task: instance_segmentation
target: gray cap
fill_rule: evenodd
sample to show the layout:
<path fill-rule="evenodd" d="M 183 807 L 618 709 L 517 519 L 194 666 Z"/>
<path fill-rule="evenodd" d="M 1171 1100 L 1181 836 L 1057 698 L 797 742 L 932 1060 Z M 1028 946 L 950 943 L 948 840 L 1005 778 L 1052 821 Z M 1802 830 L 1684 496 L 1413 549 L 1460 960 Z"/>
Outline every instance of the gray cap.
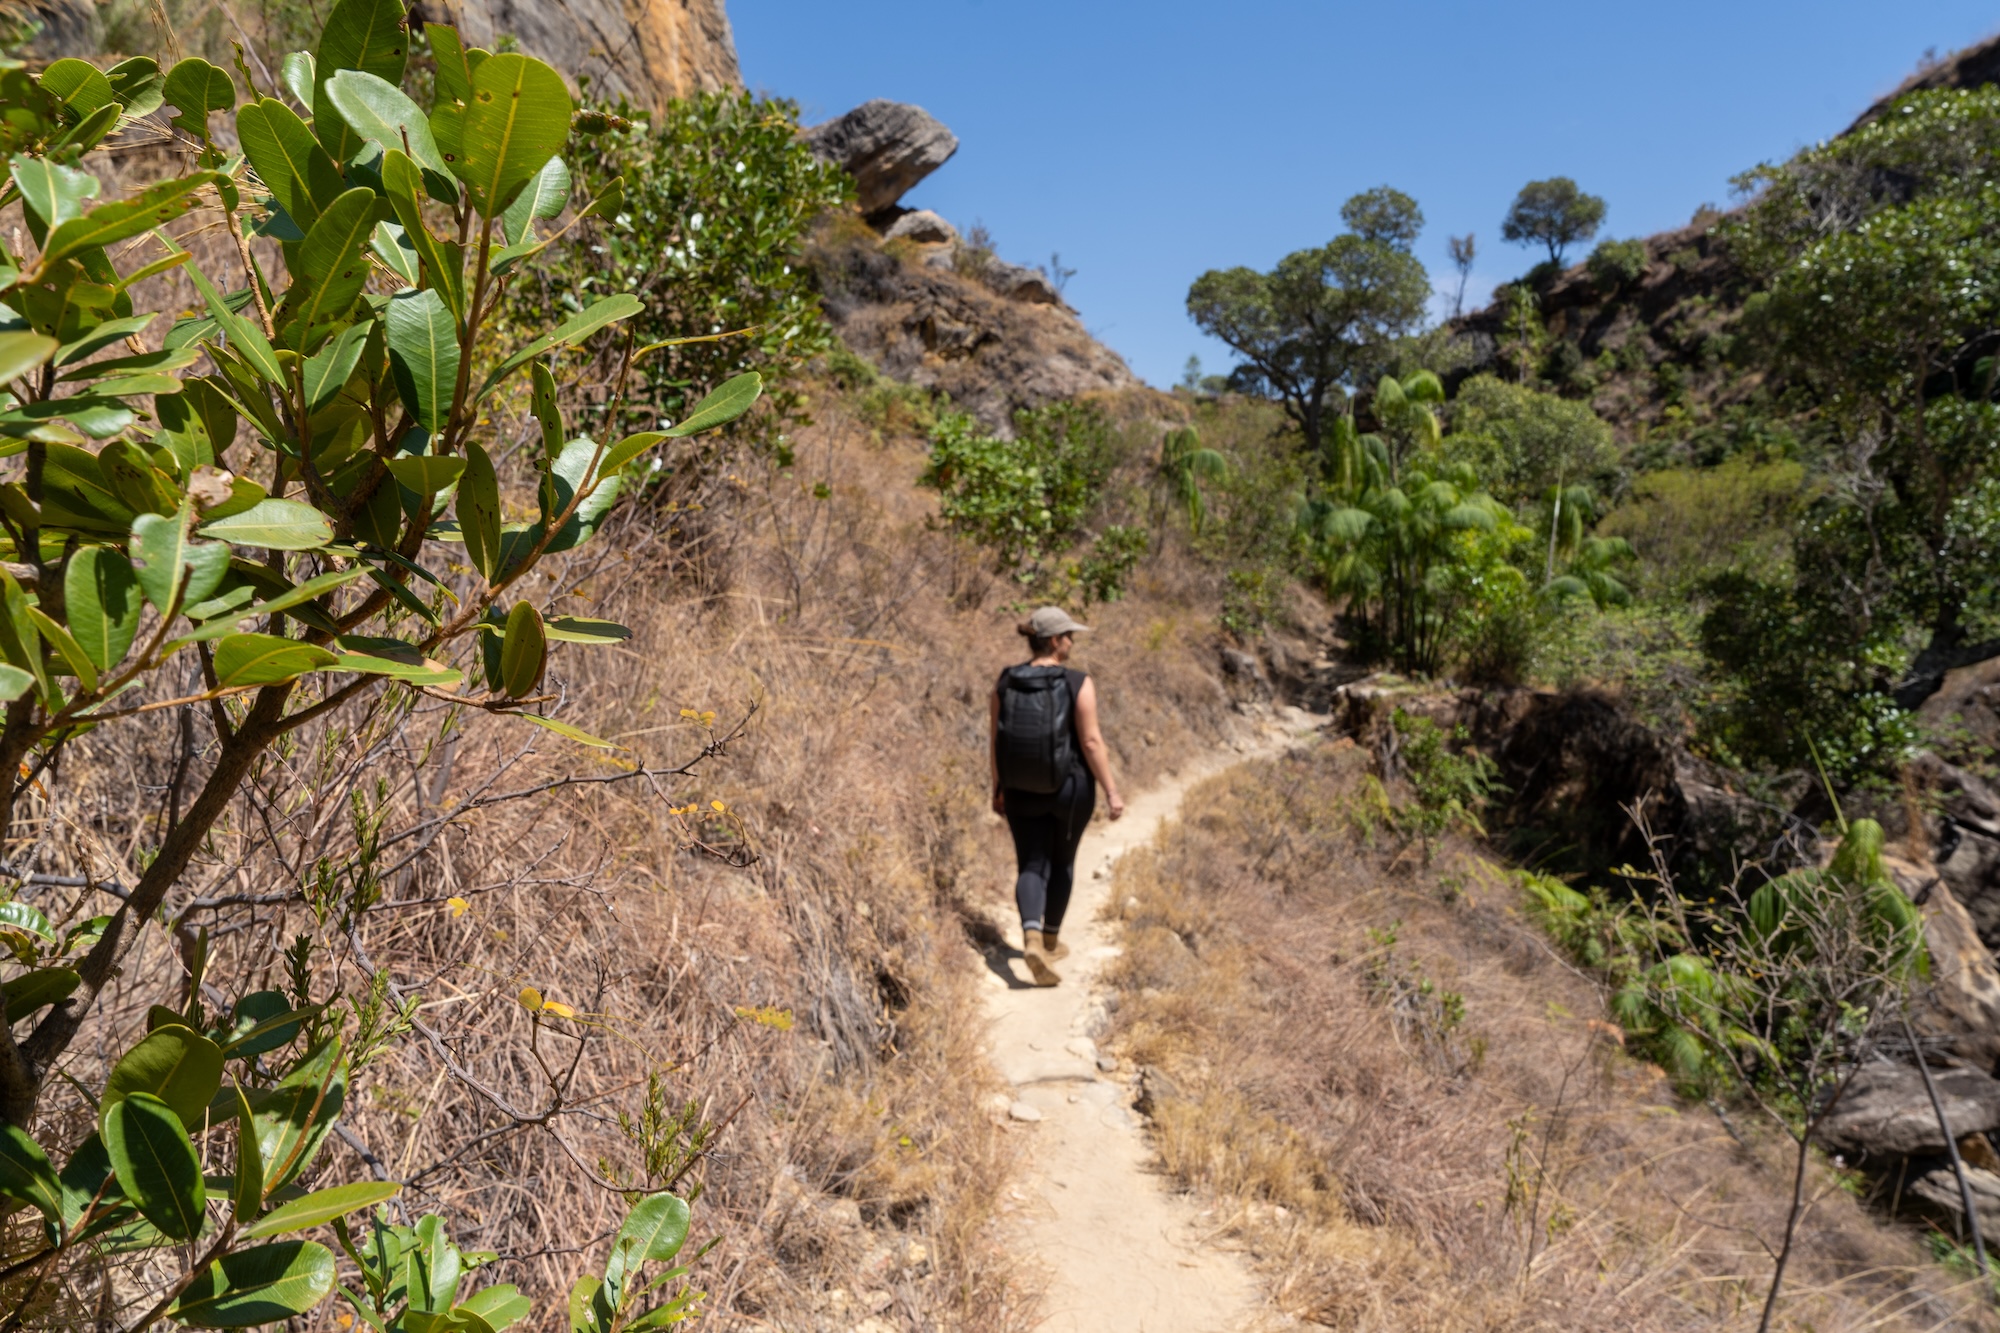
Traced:
<path fill-rule="evenodd" d="M 1027 633 L 1036 638 L 1051 639 L 1061 635 L 1088 632 L 1090 628 L 1076 621 L 1061 608 L 1051 605 L 1039 608 L 1030 615 L 1025 623 Z"/>

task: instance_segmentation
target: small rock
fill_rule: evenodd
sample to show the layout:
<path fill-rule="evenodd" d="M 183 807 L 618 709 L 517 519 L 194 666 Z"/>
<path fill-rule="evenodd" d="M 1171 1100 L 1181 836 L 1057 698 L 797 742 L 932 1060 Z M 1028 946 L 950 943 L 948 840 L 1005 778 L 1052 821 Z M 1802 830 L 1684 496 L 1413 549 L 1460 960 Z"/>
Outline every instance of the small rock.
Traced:
<path fill-rule="evenodd" d="M 1140 910 L 1141 906 L 1140 900 L 1135 896 L 1128 895 L 1124 901 L 1124 909 L 1129 914 L 1136 913 Z"/>
<path fill-rule="evenodd" d="M 902 215 L 887 230 L 883 239 L 892 241 L 902 239 L 925 244 L 954 243 L 960 238 L 952 225 L 935 212 L 927 209 L 918 209 Z"/>
<path fill-rule="evenodd" d="M 1013 1103 L 1014 1099 L 1005 1093 L 997 1092 L 983 1098 L 982 1107 L 990 1113 L 997 1115 L 1004 1115 L 1008 1113 Z"/>
<path fill-rule="evenodd" d="M 919 1268 L 925 1265 L 929 1259 L 928 1249 L 923 1243 L 911 1239 L 906 1245 L 903 1258 L 905 1266 L 911 1268 Z"/>
<path fill-rule="evenodd" d="M 843 1199 L 835 1202 L 826 1208 L 825 1213 L 828 1222 L 844 1230 L 857 1230 L 863 1227 L 864 1223 L 859 1205 L 855 1200 Z"/>
<path fill-rule="evenodd" d="M 1097 1059 L 1096 1064 L 1100 1072 L 1111 1073 L 1116 1072 L 1118 1065 L 1116 1058 L 1108 1055 L 1100 1055 Z"/>
<path fill-rule="evenodd" d="M 1099 1057 L 1095 1042 L 1086 1036 L 1073 1038 L 1065 1043 L 1064 1051 L 1081 1059 L 1094 1062 Z"/>
<path fill-rule="evenodd" d="M 1030 1123 L 1042 1121 L 1044 1117 L 1043 1112 L 1027 1102 L 1016 1100 L 1009 1105 L 1007 1113 L 1013 1120 Z"/>
<path fill-rule="evenodd" d="M 981 277 L 991 289 L 1012 300 L 1038 304 L 1060 304 L 1062 298 L 1048 277 L 1038 270 L 1008 263 L 995 259 L 987 265 Z"/>
<path fill-rule="evenodd" d="M 1134 1106 L 1140 1113 L 1151 1116 L 1163 1102 L 1178 1098 L 1181 1094 L 1176 1084 L 1155 1066 L 1147 1065 L 1140 1071 L 1139 1094 Z"/>
<path fill-rule="evenodd" d="M 856 1292 L 856 1302 L 873 1314 L 879 1314 L 889 1308 L 894 1302 L 894 1295 L 889 1290 L 876 1290 Z"/>

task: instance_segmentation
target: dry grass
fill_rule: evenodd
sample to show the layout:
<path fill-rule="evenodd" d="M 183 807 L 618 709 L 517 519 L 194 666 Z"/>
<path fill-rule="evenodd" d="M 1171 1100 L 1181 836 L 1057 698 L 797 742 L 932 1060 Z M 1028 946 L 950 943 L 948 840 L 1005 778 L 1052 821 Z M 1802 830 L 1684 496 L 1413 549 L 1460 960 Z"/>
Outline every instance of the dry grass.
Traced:
<path fill-rule="evenodd" d="M 1783 1151 L 1754 1125 L 1674 1098 L 1658 1070 L 1626 1057 L 1594 986 L 1566 966 L 1520 916 L 1512 883 L 1465 845 L 1446 849 L 1428 870 L 1379 828 L 1363 787 L 1367 753 L 1342 741 L 1247 768 L 1196 791 L 1187 820 L 1119 869 L 1126 952 L 1116 969 L 1120 1050 L 1151 1072 L 1155 1141 L 1171 1177 L 1217 1198 L 1228 1234 L 1252 1256 L 1279 1308 L 1309 1322 L 1347 1329 L 1700 1329 L 1754 1327 L 1784 1213 Z M 1879 1223 L 1823 1168 L 1778 1325 L 1801 1330 L 1992 1328 L 1975 1292 L 1932 1265 L 1911 1233 Z"/>
<path fill-rule="evenodd" d="M 680 1161 L 653 1162 L 620 1124 L 644 1116 L 651 1078 L 669 1114 L 691 1100 L 720 1133 L 680 1185 L 702 1184 L 695 1234 L 722 1238 L 697 1269 L 718 1328 L 847 1329 L 869 1314 L 906 1328 L 1027 1329 L 1034 1295 L 988 1225 L 1010 1170 L 1000 1132 L 978 1105 L 990 1088 L 967 935 L 1010 882 L 1003 835 L 985 807 L 984 697 L 994 673 L 1019 652 L 1004 594 L 972 554 L 926 525 L 935 502 L 915 487 L 922 442 L 869 428 L 828 388 L 791 471 L 746 461 L 672 500 L 699 507 L 634 513 L 530 594 L 551 611 L 617 618 L 634 636 L 611 649 L 563 648 L 550 666 L 562 717 L 627 747 L 608 758 L 514 721 L 424 703 L 345 708 L 271 760 L 169 903 L 178 935 L 155 931 L 72 1051 L 72 1072 L 87 1084 L 144 1029 L 146 1005 L 185 995 L 184 949 L 202 926 L 212 931 L 211 1011 L 260 986 L 284 986 L 279 950 L 302 933 L 315 940 L 313 998 L 363 997 L 378 972 L 419 1003 L 420 1024 L 358 1073 L 344 1123 L 353 1135 L 324 1154 L 323 1181 L 379 1174 L 405 1181 L 410 1212 L 445 1212 L 461 1246 L 499 1252 L 490 1280 L 518 1282 L 538 1303 L 534 1329 L 559 1329 L 568 1284 L 599 1264 L 625 1203 L 607 1184 L 658 1188 Z M 1213 584 L 1177 555 L 1146 566 L 1129 601 L 1091 613 L 1101 630 L 1081 658 L 1103 683 L 1108 734 L 1129 783 L 1140 784 L 1219 732 L 1228 703 L 1213 673 Z M 164 824 L 181 735 L 173 714 L 84 740 L 66 759 L 42 822 L 8 849 L 14 863 L 126 881 Z M 59 1090 L 48 1096 L 38 1133 L 60 1151 L 82 1136 L 89 1117 Z M 715 711 L 717 736 L 745 717 L 743 731 L 688 777 L 633 778 L 701 754 L 713 735 L 681 710 Z M 113 1272 L 116 1304 L 134 1306 L 173 1275 L 164 1260 Z M 514 997 L 525 984 L 585 1013 L 585 1021 L 532 1017 Z M 356 795 L 383 829 L 383 855 L 363 857 L 352 821 Z M 324 862 L 335 888 L 323 920 L 302 897 Z M 339 907 L 372 878 L 381 896 L 345 930 Z M 51 915 L 95 905 L 87 894 L 43 893 Z M 213 733 L 191 717 L 196 781 Z M 61 1327 L 75 1311 L 52 1307 L 37 1324 Z"/>

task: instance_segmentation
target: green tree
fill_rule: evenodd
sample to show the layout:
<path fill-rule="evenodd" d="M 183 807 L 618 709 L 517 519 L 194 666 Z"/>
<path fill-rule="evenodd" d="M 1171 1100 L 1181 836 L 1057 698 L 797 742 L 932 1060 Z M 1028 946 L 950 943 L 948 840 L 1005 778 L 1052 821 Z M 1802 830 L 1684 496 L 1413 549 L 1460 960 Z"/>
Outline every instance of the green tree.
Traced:
<path fill-rule="evenodd" d="M 1350 392 L 1387 368 L 1390 347 L 1422 325 L 1430 295 L 1429 276 L 1409 248 L 1422 226 L 1421 214 L 1407 196 L 1383 186 L 1353 197 L 1342 209 L 1350 231 L 1321 247 L 1287 254 L 1268 274 L 1243 267 L 1205 272 L 1191 285 L 1186 307 L 1198 327 L 1226 343 L 1245 359 L 1236 375 L 1245 385 L 1279 400 L 1311 453 L 1321 451 L 1326 427 Z"/>
<path fill-rule="evenodd" d="M 1562 482 L 1587 485 L 1600 494 L 1614 492 L 1620 477 L 1619 456 L 1612 429 L 1585 404 L 1489 375 L 1477 375 L 1460 385 L 1449 409 L 1451 432 L 1444 445 L 1448 457 L 1471 464 L 1505 502 L 1516 504 L 1531 500 Z"/>
<path fill-rule="evenodd" d="M 1792 586 L 1759 593 L 1739 578 L 1724 588 L 1711 640 L 1740 665 L 1755 645 L 1730 622 L 1764 623 L 1783 610 L 1806 640 L 1831 631 L 1834 645 L 1811 654 L 1820 676 L 1799 676 L 1764 705 L 1793 719 L 1763 732 L 1790 740 L 1762 753 L 1775 762 L 1798 762 L 1806 728 L 1826 725 L 1816 700 L 1849 699 L 1859 717 L 1890 718 L 1870 697 L 1920 703 L 1948 667 L 2000 651 L 1991 572 L 2000 558 L 1994 501 L 2000 434 L 1994 347 L 2000 331 L 2000 190 L 1993 162 L 2000 145 L 2000 90 L 1916 92 L 1858 131 L 1743 178 L 1758 194 L 1727 234 L 1732 248 L 1769 287 L 1746 310 L 1746 323 L 1787 389 L 1787 403 L 1811 420 L 1818 443 L 1813 462 L 1826 484 L 1798 535 Z M 1893 744 L 1895 728 L 1879 729 L 1860 752 L 1876 753 Z"/>
<path fill-rule="evenodd" d="M 1608 211 L 1604 199 L 1583 192 L 1573 179 L 1563 176 L 1527 183 L 1515 198 L 1501 225 L 1502 238 L 1514 244 L 1546 246 L 1550 263 L 1559 264 L 1567 246 L 1593 238 Z"/>

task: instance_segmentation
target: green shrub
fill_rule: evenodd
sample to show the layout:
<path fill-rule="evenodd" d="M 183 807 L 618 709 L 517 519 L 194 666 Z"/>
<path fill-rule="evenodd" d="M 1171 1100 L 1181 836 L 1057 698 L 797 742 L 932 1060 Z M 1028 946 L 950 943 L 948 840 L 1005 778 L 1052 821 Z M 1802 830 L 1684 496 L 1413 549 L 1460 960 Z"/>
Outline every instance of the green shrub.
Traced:
<path fill-rule="evenodd" d="M 1588 484 L 1597 494 L 1613 494 L 1620 478 L 1620 463 L 1612 429 L 1586 405 L 1523 385 L 1507 383 L 1491 375 L 1479 375 L 1462 384 L 1450 407 L 1451 434 L 1443 441 L 1445 458 L 1471 465 L 1504 503 L 1513 504 L 1538 495 L 1560 482 Z"/>
<path fill-rule="evenodd" d="M 1643 240 L 1605 240 L 1597 245 L 1586 261 L 1591 276 L 1605 291 L 1615 291 L 1644 275 L 1648 261 L 1648 248 Z"/>
<path fill-rule="evenodd" d="M 1112 525 L 1097 536 L 1084 556 L 1069 567 L 1069 578 L 1076 590 L 1077 599 L 1084 603 L 1119 601 L 1125 590 L 1125 582 L 1147 551 L 1150 541 L 1149 535 L 1143 527 Z"/>
<path fill-rule="evenodd" d="M 366 791 L 352 793 L 355 851 L 340 867 L 323 857 L 228 946 L 235 977 L 210 969 L 209 933 L 190 924 L 189 868 L 226 838 L 242 802 L 271 838 L 311 803 L 308 769 L 373 724 L 399 729 L 420 697 L 488 711 L 603 746 L 545 708 L 552 643 L 616 641 L 630 632 L 608 622 L 551 615 L 544 560 L 590 544 L 662 433 L 572 437 L 553 401 L 552 362 L 643 307 L 622 290 L 563 318 L 547 309 L 511 339 L 490 318 L 504 288 L 542 248 L 534 230 L 568 206 L 572 105 L 560 74 L 538 60 L 474 51 L 439 63 L 437 108 L 427 117 L 401 89 L 405 46 L 356 36 L 400 31 L 401 0 L 339 0 L 326 21 L 310 124 L 270 97 L 241 104 L 230 76 L 202 59 L 0 71 L 18 227 L 0 270 L 3 451 L 19 458 L 0 487 L 0 771 L 33 779 L 0 785 L 0 840 L 17 840 L 60 806 L 28 807 L 79 736 L 175 706 L 187 738 L 170 811 L 134 840 L 131 879 L 20 875 L 44 902 L 0 900 L 7 1058 L 0 1060 L 0 1192 L 19 1221 L 0 1234 L 0 1264 L 17 1298 L 7 1324 L 154 1326 L 248 1327 L 308 1314 L 335 1290 L 335 1255 L 301 1234 L 384 1203 L 400 1185 L 338 1179 L 320 1156 L 364 1067 L 416 1023 L 419 1000 L 366 962 L 355 920 L 381 901 L 379 824 Z M 461 1289 L 442 1218 L 376 1229 L 377 1248 L 421 1248 L 425 1263 L 380 1263 L 356 1307 L 375 1328 L 503 1328 L 530 1313 L 509 1286 Z M 602 1278 L 584 1278 L 573 1300 L 577 1328 L 597 1332 L 667 1321 L 700 1298 L 682 1287 L 656 1312 L 639 1267 L 673 1258 L 688 1234 L 685 1201 L 655 1192 L 634 1200 Z M 84 167 L 86 152 L 170 101 L 185 152 L 153 159 L 175 173 L 116 199 Z M 523 379 L 533 387 L 539 433 L 522 466 L 536 480 L 532 509 L 505 523 L 488 412 Z M 250 247 L 215 247 L 246 285 L 226 294 L 175 239 L 250 230 L 281 240 L 283 268 L 261 269 Z M 756 374 L 733 378 L 672 431 L 682 437 L 736 418 L 758 398 Z M 332 979 L 312 966 L 325 939 L 273 940 L 293 904 L 342 950 Z M 191 283 L 199 304 L 165 320 L 163 287 L 143 280 L 169 272 Z M 519 996 L 537 1030 L 579 1015 L 527 988 Z M 150 998 L 145 1033 L 121 1040 L 126 1004 Z M 233 111 L 240 154 L 217 143 L 213 115 Z M 334 841 L 339 820 L 327 818 L 301 862 Z M 458 51 L 455 31 L 430 25 L 433 49 Z M 170 324 L 157 350 L 137 344 L 154 321 Z M 101 891 L 122 899 L 114 914 L 90 915 Z M 64 908 L 45 895 L 81 885 Z"/>
<path fill-rule="evenodd" d="M 1096 505 L 1116 457 L 1111 421 L 1095 404 L 1060 402 L 1015 414 L 1016 439 L 1009 441 L 990 436 L 967 414 L 943 413 L 932 433 L 929 463 L 918 480 L 940 493 L 940 520 L 946 527 L 991 550 L 996 566 L 1030 588 L 1047 588 L 1060 574 L 1051 561 L 1075 541 L 1087 516 Z"/>
<path fill-rule="evenodd" d="M 1501 788 L 1493 760 L 1469 747 L 1454 751 L 1448 742 L 1464 742 L 1467 736 L 1462 726 L 1449 735 L 1435 721 L 1397 709 L 1393 713 L 1392 728 L 1397 739 L 1396 760 L 1409 787 L 1410 799 L 1395 807 L 1395 823 L 1420 841 L 1428 865 L 1436 840 L 1459 828 L 1484 837 L 1481 814 L 1489 798 Z"/>
<path fill-rule="evenodd" d="M 642 360 L 625 391 L 630 409 L 653 421 L 678 421 L 695 399 L 754 364 L 772 381 L 765 408 L 734 427 L 742 437 L 787 459 L 785 435 L 803 419 L 804 404 L 789 386 L 792 373 L 836 344 L 801 250 L 814 218 L 851 200 L 852 180 L 815 156 L 797 135 L 797 105 L 744 92 L 704 92 L 670 102 L 656 118 L 621 103 L 614 111 L 629 124 L 587 141 L 573 164 L 578 186 L 590 198 L 622 180 L 622 195 L 597 216 L 587 218 L 510 292 L 509 319 L 527 325 L 553 311 L 576 309 L 601 292 L 635 292 L 645 305 L 629 326 L 639 347 L 747 330 L 742 336 L 664 346 Z M 607 403 L 614 365 L 602 357 L 578 376 L 581 384 L 603 386 L 592 400 Z"/>

